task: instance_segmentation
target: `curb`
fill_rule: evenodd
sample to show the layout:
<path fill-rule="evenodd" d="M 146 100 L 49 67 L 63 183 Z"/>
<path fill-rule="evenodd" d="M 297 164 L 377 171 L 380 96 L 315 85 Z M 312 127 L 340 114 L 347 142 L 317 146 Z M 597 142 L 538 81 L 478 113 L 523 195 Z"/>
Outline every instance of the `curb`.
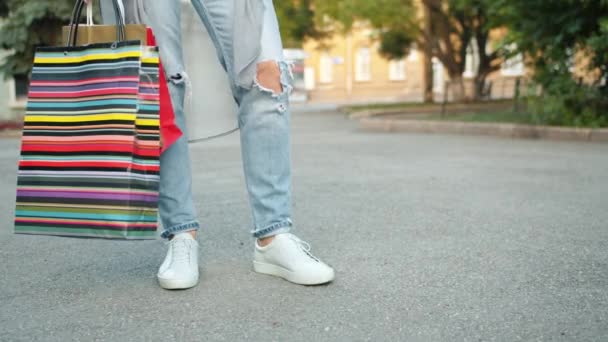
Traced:
<path fill-rule="evenodd" d="M 11 129 L 7 130 L 0 130 L 0 139 L 7 138 L 21 138 L 22 133 L 21 130 L 14 130 Z"/>
<path fill-rule="evenodd" d="M 425 107 L 421 106 L 408 110 L 403 108 L 391 109 L 361 110 L 347 114 L 349 119 L 357 119 L 377 117 L 389 115 L 406 114 L 412 114 L 416 115 L 425 114 L 435 113 L 440 111 L 442 107 L 436 106 L 427 106 Z"/>
<path fill-rule="evenodd" d="M 426 133 L 477 135 L 485 135 L 509 138 L 520 138 L 577 141 L 582 141 L 601 142 L 608 143 L 608 129 L 563 127 L 549 126 L 540 126 L 517 124 L 499 123 L 448 122 L 432 120 L 399 120 L 368 118 L 361 118 L 359 122 L 362 129 L 370 131 L 389 132 Z"/>

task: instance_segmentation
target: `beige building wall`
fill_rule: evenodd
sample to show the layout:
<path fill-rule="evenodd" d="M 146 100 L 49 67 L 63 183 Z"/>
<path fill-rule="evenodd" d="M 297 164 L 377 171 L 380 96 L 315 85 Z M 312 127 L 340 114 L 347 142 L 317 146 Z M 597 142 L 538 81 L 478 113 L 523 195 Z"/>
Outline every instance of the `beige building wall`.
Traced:
<path fill-rule="evenodd" d="M 308 57 L 305 61 L 309 97 L 309 101 L 316 102 L 349 101 L 421 101 L 423 97 L 421 59 L 418 51 L 414 51 L 402 61 L 403 65 L 403 78 L 397 78 L 391 79 L 389 69 L 390 62 L 378 54 L 378 44 L 372 40 L 373 31 L 361 24 L 357 24 L 353 30 L 347 35 L 336 35 L 331 38 L 321 42 L 311 40 L 306 42 L 303 47 Z M 369 52 L 369 78 L 359 79 L 357 69 L 361 64 L 358 60 L 365 49 Z M 330 80 L 326 79 L 329 70 Z M 332 67 L 327 68 L 328 62 Z"/>

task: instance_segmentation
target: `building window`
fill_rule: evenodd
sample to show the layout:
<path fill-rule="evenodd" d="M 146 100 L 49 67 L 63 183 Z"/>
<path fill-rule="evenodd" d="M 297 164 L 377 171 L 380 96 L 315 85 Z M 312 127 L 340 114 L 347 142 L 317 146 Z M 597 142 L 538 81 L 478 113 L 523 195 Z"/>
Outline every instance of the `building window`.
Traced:
<path fill-rule="evenodd" d="M 321 54 L 320 59 L 320 74 L 319 79 L 320 83 L 329 83 L 333 82 L 333 61 L 329 53 L 325 52 Z"/>
<path fill-rule="evenodd" d="M 304 70 L 304 86 L 305 90 L 314 90 L 315 88 L 315 72 L 313 67 L 306 66 Z"/>
<path fill-rule="evenodd" d="M 479 51 L 477 42 L 474 37 L 469 43 L 466 50 L 465 65 L 465 70 L 463 73 L 463 77 L 467 78 L 471 78 L 476 77 L 479 66 Z"/>
<path fill-rule="evenodd" d="M 408 60 L 411 61 L 417 61 L 418 59 L 417 43 L 413 43 L 410 48 L 408 56 Z"/>
<path fill-rule="evenodd" d="M 29 89 L 29 80 L 27 75 L 22 74 L 20 75 L 14 75 L 15 96 L 16 100 L 27 98 Z"/>
<path fill-rule="evenodd" d="M 357 52 L 356 56 L 356 60 L 355 81 L 367 81 L 371 80 L 371 57 L 369 48 L 360 48 Z"/>
<path fill-rule="evenodd" d="M 504 76 L 520 76 L 524 74 L 524 70 L 523 55 L 522 53 L 517 53 L 517 54 L 503 61 L 501 68 L 501 74 Z M 512 44 L 507 48 L 511 51 L 515 51 L 517 47 L 516 44 Z"/>
<path fill-rule="evenodd" d="M 406 76 L 405 66 L 405 62 L 404 58 L 399 60 L 391 60 L 389 63 L 389 80 L 394 81 L 398 81 L 405 80 Z"/>

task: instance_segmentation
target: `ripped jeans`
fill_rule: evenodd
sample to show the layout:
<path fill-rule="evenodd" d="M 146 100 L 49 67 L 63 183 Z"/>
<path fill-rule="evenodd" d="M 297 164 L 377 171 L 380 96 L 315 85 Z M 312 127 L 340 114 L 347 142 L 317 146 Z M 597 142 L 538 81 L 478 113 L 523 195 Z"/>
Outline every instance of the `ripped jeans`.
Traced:
<path fill-rule="evenodd" d="M 291 208 L 290 117 L 288 99 L 291 88 L 291 76 L 289 68 L 283 59 L 282 46 L 275 11 L 271 0 L 262 0 L 265 6 L 264 19 L 258 63 L 275 60 L 280 91 L 274 90 L 256 80 L 250 88 L 238 87 L 233 66 L 234 56 L 232 43 L 233 27 L 232 17 L 233 6 L 240 1 L 222 0 L 192 0 L 192 4 L 206 28 L 216 48 L 219 60 L 226 71 L 231 82 L 233 96 L 239 107 L 238 116 L 244 172 L 254 224 L 251 232 L 256 239 L 289 231 L 292 225 Z M 153 29 L 167 75 L 177 124 L 185 134 L 161 155 L 159 212 L 163 228 L 162 237 L 167 238 L 175 233 L 196 230 L 200 227 L 193 202 L 191 169 L 185 119 L 183 109 L 186 77 L 182 54 L 180 0 L 141 1 L 144 7 L 134 14 L 129 2 L 125 0 L 126 22 L 134 22 L 134 17 L 139 18 Z"/>

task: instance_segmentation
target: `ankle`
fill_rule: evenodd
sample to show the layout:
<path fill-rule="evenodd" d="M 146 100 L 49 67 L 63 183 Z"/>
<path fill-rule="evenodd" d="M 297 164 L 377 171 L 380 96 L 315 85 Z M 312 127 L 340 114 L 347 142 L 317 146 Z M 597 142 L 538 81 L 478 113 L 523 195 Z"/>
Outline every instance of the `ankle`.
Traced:
<path fill-rule="evenodd" d="M 260 247 L 264 247 L 268 245 L 274 240 L 274 236 L 270 236 L 268 237 L 257 239 L 257 243 Z"/>
<path fill-rule="evenodd" d="M 196 236 L 197 232 L 195 229 L 194 231 L 190 231 L 182 232 L 175 234 L 171 235 L 169 238 L 169 240 L 171 240 L 176 236 L 180 234 L 190 234 L 194 240 L 195 238 L 196 240 Z"/>

